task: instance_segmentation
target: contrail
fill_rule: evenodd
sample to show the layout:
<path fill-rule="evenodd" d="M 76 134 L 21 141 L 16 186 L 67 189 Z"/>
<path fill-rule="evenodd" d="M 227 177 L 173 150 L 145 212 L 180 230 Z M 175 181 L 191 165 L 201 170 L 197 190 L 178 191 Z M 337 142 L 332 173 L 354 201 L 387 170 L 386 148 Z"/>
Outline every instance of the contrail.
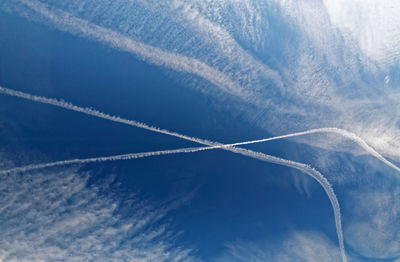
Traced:
<path fill-rule="evenodd" d="M 367 152 L 379 160 L 386 165 L 394 169 L 395 170 L 400 172 L 400 168 L 388 160 L 380 154 L 373 148 L 365 142 L 362 138 L 355 134 L 346 130 L 338 128 L 330 127 L 325 128 L 320 128 L 299 132 L 278 136 L 262 139 L 236 143 L 224 145 L 227 146 L 236 146 L 252 144 L 270 141 L 299 136 L 307 135 L 317 133 L 332 133 L 340 135 L 351 140 L 356 143 L 360 146 Z"/>
<path fill-rule="evenodd" d="M 153 156 L 165 155 L 170 154 L 187 153 L 191 153 L 203 150 L 210 147 L 198 147 L 196 148 L 186 148 L 171 150 L 164 150 L 149 152 L 134 153 L 117 155 L 109 156 L 88 158 L 82 159 L 78 159 L 64 160 L 46 163 L 38 164 L 34 164 L 21 167 L 18 167 L 0 171 L 0 175 L 6 175 L 11 173 L 20 172 L 24 172 L 31 171 L 39 169 L 53 167 L 58 166 L 78 164 L 84 164 L 96 162 L 102 162 L 111 161 L 126 160 L 142 158 Z"/>
<path fill-rule="evenodd" d="M 339 203 L 335 193 L 330 183 L 320 172 L 308 165 L 294 161 L 288 160 L 282 158 L 276 157 L 259 152 L 255 152 L 247 149 L 238 148 L 234 147 L 229 147 L 225 149 L 227 150 L 250 157 L 264 161 L 293 168 L 298 170 L 310 176 L 316 180 L 323 188 L 327 195 L 331 203 L 333 209 L 338 240 L 341 253 L 342 262 L 347 262 L 347 258 L 345 250 L 344 243 L 343 233 L 341 221 L 341 212 Z"/>
<path fill-rule="evenodd" d="M 32 95 L 18 91 L 6 88 L 0 86 L 0 93 L 33 101 L 63 108 L 69 110 L 79 112 L 112 121 L 125 124 L 176 137 L 208 146 L 211 148 L 219 148 L 246 156 L 264 161 L 294 168 L 312 177 L 319 182 L 324 189 L 330 200 L 333 208 L 334 215 L 337 234 L 343 262 L 347 262 L 344 246 L 342 226 L 341 225 L 341 216 L 339 203 L 332 187 L 329 182 L 321 173 L 309 166 L 301 163 L 284 159 L 245 149 L 234 147 L 236 145 L 245 144 L 249 144 L 249 142 L 244 142 L 226 145 L 216 142 L 188 136 L 151 126 L 135 121 L 109 115 L 93 109 L 80 107 L 67 102 L 55 99 Z M 206 150 L 204 147 L 196 151 Z M 253 143 L 255 143 L 260 140 L 254 140 Z M 47 166 L 51 164 L 43 164 Z M 77 160 L 69 160 L 72 161 L 79 161 Z"/>
<path fill-rule="evenodd" d="M 19 0 L 18 2 L 40 15 L 49 21 L 58 29 L 64 31 L 83 37 L 101 42 L 120 50 L 128 52 L 137 56 L 141 59 L 152 64 L 169 68 L 179 72 L 184 72 L 200 76 L 225 91 L 238 97 L 244 98 L 247 96 L 244 90 L 238 84 L 225 74 L 197 59 L 176 53 L 166 51 L 156 47 L 136 41 L 118 32 L 112 30 L 92 23 L 88 21 L 74 16 L 69 13 L 56 8 L 51 8 L 39 1 L 31 0 Z"/>
<path fill-rule="evenodd" d="M 74 105 L 71 103 L 56 99 L 33 95 L 26 93 L 6 88 L 0 86 L 0 93 L 12 96 L 21 98 L 32 101 L 51 105 L 73 111 L 82 113 L 104 119 L 111 121 L 128 125 L 167 135 L 172 136 L 194 142 L 210 146 L 222 145 L 224 144 L 217 143 L 210 141 L 197 138 L 191 137 L 177 133 L 151 126 L 137 121 L 125 119 L 117 116 L 113 116 L 88 107 L 81 107 Z"/>
<path fill-rule="evenodd" d="M 282 158 L 272 156 L 262 153 L 240 148 L 230 148 L 233 152 L 264 161 L 297 169 L 302 172 L 307 174 L 319 182 L 325 191 L 330 201 L 334 211 L 335 222 L 342 256 L 344 262 L 346 261 L 343 242 L 340 208 L 339 204 L 333 189 L 328 180 L 319 172 L 308 165 L 301 163 L 284 159 Z M 224 145 L 221 146 L 186 148 L 171 150 L 164 150 L 149 152 L 134 153 L 109 156 L 80 159 L 75 159 L 58 161 L 47 163 L 27 165 L 28 166 L 18 167 L 0 171 L 0 175 L 5 175 L 16 172 L 25 172 L 39 169 L 65 165 L 80 164 L 84 164 L 96 162 L 100 162 L 124 160 L 128 160 L 163 155 L 183 153 L 191 153 L 214 149 L 227 149 L 223 147 L 231 147 L 231 145 Z"/>
<path fill-rule="evenodd" d="M 80 107 L 64 101 L 46 97 L 33 95 L 19 91 L 2 87 L 0 85 L 0 93 L 33 101 L 60 107 L 65 109 L 82 113 L 115 122 L 124 124 L 175 137 L 201 144 L 217 148 L 226 148 L 226 149 L 237 146 L 259 143 L 275 140 L 318 133 L 335 133 L 351 140 L 361 146 L 365 150 L 383 163 L 395 170 L 400 172 L 400 168 L 385 158 L 369 145 L 360 137 L 353 133 L 343 129 L 335 128 L 320 128 L 278 136 L 262 139 L 248 141 L 229 144 L 224 144 L 202 139 L 184 135 L 164 129 L 162 129 L 145 124 L 137 121 L 125 119 L 117 116 L 113 116 L 99 111 L 92 108 Z"/>

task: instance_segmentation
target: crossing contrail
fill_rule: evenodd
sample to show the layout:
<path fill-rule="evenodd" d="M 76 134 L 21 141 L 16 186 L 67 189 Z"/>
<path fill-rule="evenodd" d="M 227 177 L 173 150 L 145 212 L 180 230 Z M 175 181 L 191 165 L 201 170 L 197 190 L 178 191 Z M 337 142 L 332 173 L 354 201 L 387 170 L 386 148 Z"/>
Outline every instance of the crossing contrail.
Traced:
<path fill-rule="evenodd" d="M 246 149 L 234 147 L 234 146 L 269 141 L 267 140 L 256 140 L 231 144 L 225 144 L 188 136 L 151 126 L 140 122 L 106 114 L 91 108 L 80 107 L 64 101 L 40 96 L 37 96 L 22 92 L 6 88 L 0 86 L 0 93 L 32 101 L 59 107 L 69 110 L 79 112 L 108 120 L 133 126 L 179 138 L 205 145 L 210 149 L 215 148 L 219 148 L 263 161 L 277 164 L 294 168 L 314 178 L 324 189 L 332 205 L 333 209 L 338 240 L 343 262 L 347 262 L 344 245 L 341 221 L 341 215 L 339 203 L 332 187 L 327 179 L 319 172 L 310 166 L 305 164 L 268 155 L 260 152 L 256 152 Z M 161 151 L 157 151 L 159 155 L 164 154 L 169 154 L 165 152 L 183 153 L 182 149 L 178 149 L 176 150 L 171 150 L 163 151 L 165 153 L 160 153 Z M 69 161 L 74 161 L 78 163 L 85 160 L 74 159 L 76 160 L 66 160 Z M 197 151 L 206 150 L 203 146 L 202 148 L 192 149 Z M 100 161 L 95 158 L 91 158 L 91 162 Z M 51 163 L 46 163 L 43 167 L 51 166 Z M 158 155 L 153 152 L 148 152 L 149 155 Z M 130 158 L 135 158 L 132 154 Z M 135 156 L 138 158 L 139 154 Z"/>
<path fill-rule="evenodd" d="M 62 100 L 29 94 L 0 86 L 0 93 L 29 100 L 40 103 L 47 104 L 82 113 L 104 119 L 111 121 L 128 125 L 171 136 L 213 147 L 220 148 L 229 148 L 242 145 L 246 145 L 282 139 L 287 138 L 312 134 L 317 133 L 335 133 L 351 140 L 356 143 L 373 156 L 388 166 L 400 172 L 400 168 L 385 158 L 369 145 L 360 137 L 353 133 L 343 129 L 328 127 L 330 128 L 320 128 L 273 137 L 262 139 L 248 141 L 228 144 L 224 144 L 189 136 L 184 135 L 164 129 L 156 127 L 140 122 L 110 115 L 91 108 L 77 106 L 71 103 Z"/>

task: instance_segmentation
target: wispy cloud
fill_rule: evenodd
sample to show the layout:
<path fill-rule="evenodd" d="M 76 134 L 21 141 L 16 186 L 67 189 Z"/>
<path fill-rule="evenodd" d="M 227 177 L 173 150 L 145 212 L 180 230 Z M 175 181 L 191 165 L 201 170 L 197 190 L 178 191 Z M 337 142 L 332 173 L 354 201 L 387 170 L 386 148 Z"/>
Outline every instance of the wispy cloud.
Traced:
<path fill-rule="evenodd" d="M 398 26 L 400 23 L 400 18 L 398 15 L 400 8 L 397 1 L 390 1 L 379 2 L 371 0 L 367 1 L 355 0 L 356 1 L 333 0 L 323 0 L 324 4 L 329 15 L 330 20 L 341 32 L 348 44 L 354 43 L 358 44 L 362 52 L 382 66 L 387 67 L 400 62 L 400 30 Z"/>
<path fill-rule="evenodd" d="M 60 30 L 65 31 L 109 45 L 117 49 L 131 53 L 137 56 L 141 59 L 155 65 L 162 66 L 175 70 L 179 72 L 184 72 L 197 75 L 209 81 L 216 86 L 233 95 L 241 97 L 247 96 L 243 92 L 239 85 L 232 80 L 226 75 L 216 69 L 197 59 L 176 53 L 165 51 L 159 48 L 140 42 L 134 40 L 118 32 L 95 24 L 88 21 L 72 15 L 59 9 L 52 8 L 39 1 L 31 0 L 20 0 L 19 2 L 32 10 L 38 15 L 43 17 L 54 26 Z"/>
<path fill-rule="evenodd" d="M 398 200 L 400 196 L 400 191 L 396 185 L 398 181 L 394 182 L 384 182 L 374 185 L 362 185 L 359 190 L 347 193 L 346 209 L 351 210 L 348 223 L 346 223 L 345 231 L 345 235 L 348 243 L 353 249 L 367 257 L 378 259 L 387 259 L 400 258 L 400 205 Z"/>
<path fill-rule="evenodd" d="M 294 123 L 290 122 L 286 123 L 290 129 L 298 130 L 300 126 L 304 129 L 311 127 L 316 127 L 321 124 L 343 128 L 359 135 L 382 154 L 400 161 L 399 150 L 400 132 L 398 127 L 399 119 L 398 115 L 400 94 L 398 89 L 393 86 L 389 85 L 391 73 L 397 74 L 398 65 L 400 61 L 396 55 L 400 50 L 397 43 L 400 39 L 397 27 L 397 6 L 393 0 L 380 4 L 373 1 L 341 1 L 320 0 L 306 1 L 276 0 L 282 12 L 281 20 L 290 24 L 292 32 L 288 33 L 294 36 L 297 40 L 294 48 L 286 50 L 291 58 L 290 64 L 282 66 L 280 70 L 288 82 L 287 86 L 288 90 L 296 104 L 297 111 L 287 114 L 301 120 Z M 335 142 L 317 140 L 303 142 L 323 147 L 333 149 Z"/>
<path fill-rule="evenodd" d="M 257 10 L 260 4 L 248 0 L 239 2 L 235 1 L 217 2 L 211 3 L 212 8 L 207 5 L 211 4 L 200 1 L 188 2 L 177 0 L 169 2 L 155 3 L 150 2 L 146 4 L 152 9 L 158 10 L 162 13 L 170 12 L 169 17 L 173 17 L 176 22 L 191 30 L 191 33 L 202 39 L 206 43 L 210 43 L 214 48 L 213 52 L 217 52 L 220 57 L 230 61 L 226 63 L 217 63 L 212 61 L 208 56 L 201 55 L 198 59 L 207 59 L 213 66 L 218 68 L 223 67 L 222 71 L 228 74 L 233 74 L 235 79 L 239 78 L 244 87 L 250 88 L 254 92 L 259 92 L 266 82 L 271 82 L 284 92 L 283 82 L 280 75 L 243 48 L 228 29 L 229 25 L 221 17 L 223 11 L 229 8 L 233 11 L 241 11 L 236 13 L 234 18 L 235 22 L 241 21 L 246 29 L 243 30 L 244 33 L 248 32 L 250 36 L 254 36 L 261 37 L 254 31 L 262 29 L 257 24 L 267 21 L 260 18 L 261 14 Z M 234 69 L 240 66 L 240 72 Z M 204 53 L 200 51 L 198 55 Z"/>
<path fill-rule="evenodd" d="M 0 177 L 0 232 L 2 236 L 0 240 L 0 261 L 161 261 L 194 261 L 190 250 L 180 247 L 177 243 L 177 236 L 172 228 L 164 220 L 168 213 L 169 208 L 167 204 L 160 206 L 132 195 L 128 200 L 122 200 L 112 195 L 112 190 L 102 190 L 103 187 L 109 187 L 108 181 L 89 185 L 87 182 L 91 174 L 78 172 L 74 167 L 55 171 L 43 170 L 36 172 L 15 173 Z"/>
<path fill-rule="evenodd" d="M 227 244 L 227 249 L 219 257 L 214 260 L 217 262 L 226 262 L 230 261 L 245 262 L 262 262 L 266 261 L 277 262 L 298 262 L 302 261 L 313 262 L 325 261 L 330 262 L 335 262 L 340 261 L 339 249 L 334 244 L 331 240 L 321 233 L 313 232 L 293 232 L 281 240 L 272 242 L 257 243 L 237 241 Z M 352 259 L 349 261 L 357 261 Z"/>

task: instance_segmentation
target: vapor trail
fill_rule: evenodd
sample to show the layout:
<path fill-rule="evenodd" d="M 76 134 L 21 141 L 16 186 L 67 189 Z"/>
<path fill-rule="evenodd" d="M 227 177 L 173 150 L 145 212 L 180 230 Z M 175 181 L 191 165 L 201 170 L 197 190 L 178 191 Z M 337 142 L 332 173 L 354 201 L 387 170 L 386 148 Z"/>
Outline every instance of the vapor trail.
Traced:
<path fill-rule="evenodd" d="M 23 172 L 52 167 L 58 166 L 78 164 L 84 164 L 96 162 L 116 161 L 121 160 L 126 160 L 142 158 L 153 156 L 182 153 L 191 153 L 203 150 L 206 147 L 199 147 L 195 148 L 186 148 L 171 150 L 164 150 L 149 152 L 134 153 L 117 155 L 109 156 L 88 158 L 82 159 L 78 159 L 64 160 L 46 163 L 38 164 L 34 164 L 21 167 L 18 167 L 0 171 L 0 175 L 5 175 L 16 172 Z"/>
<path fill-rule="evenodd" d="M 27 165 L 28 166 L 18 167 L 0 171 L 0 175 L 5 175 L 16 172 L 23 172 L 52 167 L 75 164 L 84 164 L 96 162 L 100 162 L 124 160 L 143 158 L 153 156 L 183 153 L 191 153 L 214 149 L 227 149 L 223 147 L 228 146 L 230 151 L 264 161 L 281 165 L 297 169 L 302 172 L 307 174 L 316 180 L 323 188 L 328 196 L 334 211 L 335 222 L 340 246 L 342 253 L 342 258 L 344 257 L 343 261 L 347 261 L 345 257 L 343 242 L 343 237 L 341 223 L 340 207 L 333 189 L 327 179 L 319 172 L 308 165 L 301 163 L 284 159 L 245 149 L 229 147 L 231 145 L 224 145 L 224 146 L 203 147 L 175 149 L 176 150 L 163 150 L 159 151 L 125 154 L 110 156 L 79 159 L 64 160 L 47 163 Z"/>
<path fill-rule="evenodd" d="M 0 93 L 12 96 L 21 98 L 32 101 L 51 105 L 73 111 L 82 113 L 104 119 L 111 121 L 128 125 L 167 135 L 171 136 L 210 146 L 219 145 L 219 143 L 212 142 L 207 140 L 191 137 L 177 133 L 151 126 L 137 121 L 125 119 L 117 116 L 113 116 L 99 111 L 92 108 L 75 106 L 71 103 L 56 99 L 33 95 L 26 93 L 6 88 L 0 86 Z"/>
<path fill-rule="evenodd" d="M 236 146 L 252 144 L 270 141 L 275 140 L 306 135 L 317 133 L 332 133 L 340 135 L 351 140 L 356 143 L 360 146 L 367 152 L 379 160 L 386 165 L 394 169 L 395 170 L 400 172 L 400 168 L 388 160 L 380 154 L 373 148 L 365 142 L 362 138 L 355 134 L 346 130 L 338 128 L 330 127 L 325 128 L 320 128 L 299 132 L 278 136 L 262 139 L 235 143 L 224 145 L 224 147 L 231 146 Z"/>
<path fill-rule="evenodd" d="M 211 148 L 219 148 L 246 156 L 264 161 L 294 168 L 312 177 L 320 183 L 328 196 L 332 205 L 333 209 L 338 240 L 343 262 L 347 262 L 344 246 L 340 207 L 336 196 L 332 187 L 327 179 L 319 172 L 308 165 L 284 159 L 245 149 L 234 147 L 234 145 L 246 144 L 250 144 L 250 142 L 244 142 L 225 145 L 220 143 L 184 135 L 155 127 L 150 126 L 146 124 L 131 120 L 124 119 L 119 117 L 109 115 L 93 109 L 80 107 L 67 102 L 55 99 L 32 95 L 18 91 L 6 88 L 0 86 L 0 93 L 33 101 L 45 104 L 47 104 L 90 115 L 116 122 L 125 124 L 145 129 L 151 131 L 176 137 L 208 146 Z M 196 151 L 205 150 L 205 148 L 202 148 Z M 260 140 L 256 140 L 252 142 L 255 143 Z M 47 166 L 51 164 L 43 164 Z M 69 160 L 72 161 L 79 161 L 77 160 Z"/>
<path fill-rule="evenodd" d="M 293 168 L 298 170 L 310 176 L 316 180 L 323 188 L 327 195 L 331 203 L 333 209 L 338 240 L 341 253 L 342 262 L 347 262 L 346 252 L 345 251 L 343 233 L 341 221 L 341 215 L 340 206 L 336 195 L 330 183 L 320 172 L 308 165 L 294 161 L 288 160 L 282 158 L 276 157 L 259 152 L 255 152 L 247 149 L 238 148 L 234 147 L 229 147 L 225 149 L 227 150 L 263 161 L 285 166 Z"/>
<path fill-rule="evenodd" d="M 175 137 L 216 148 L 223 148 L 227 149 L 237 146 L 259 143 L 293 137 L 307 135 L 317 133 L 335 133 L 351 140 L 361 146 L 365 150 L 383 163 L 395 170 L 400 172 L 400 168 L 385 158 L 369 145 L 360 137 L 353 133 L 343 129 L 335 128 L 320 128 L 278 136 L 262 139 L 248 141 L 228 144 L 224 144 L 203 139 L 188 136 L 142 123 L 137 121 L 125 119 L 117 116 L 113 116 L 91 108 L 77 106 L 65 101 L 56 99 L 33 95 L 19 91 L 2 87 L 0 85 L 0 93 L 37 102 L 63 108 L 69 110 L 78 112 L 104 119 L 124 124 Z"/>

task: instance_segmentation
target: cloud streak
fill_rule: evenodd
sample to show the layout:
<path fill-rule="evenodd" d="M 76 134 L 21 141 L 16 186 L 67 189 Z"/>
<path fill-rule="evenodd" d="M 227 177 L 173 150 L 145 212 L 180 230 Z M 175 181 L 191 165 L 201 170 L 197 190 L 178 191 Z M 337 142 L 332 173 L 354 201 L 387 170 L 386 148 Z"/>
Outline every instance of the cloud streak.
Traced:
<path fill-rule="evenodd" d="M 262 20 L 259 13 L 253 11 L 260 9 L 263 4 L 253 3 L 251 1 L 231 2 L 215 2 L 211 4 L 212 8 L 209 7 L 210 3 L 200 2 L 192 2 L 175 0 L 171 2 L 147 1 L 143 2 L 148 8 L 157 10 L 161 13 L 168 13 L 168 17 L 174 17 L 178 24 L 182 24 L 194 31 L 194 35 L 200 35 L 203 41 L 211 44 L 217 53 L 225 59 L 230 61 L 223 66 L 223 72 L 234 72 L 237 65 L 241 67 L 241 78 L 244 86 L 251 86 L 253 91 L 258 90 L 267 82 L 272 82 L 279 88 L 281 92 L 284 92 L 283 82 L 279 74 L 261 62 L 242 47 L 230 32 L 225 28 L 230 26 L 225 24 L 220 14 L 213 16 L 213 12 L 219 13 L 221 10 L 225 10 L 231 8 L 235 11 L 240 10 L 238 13 L 230 14 L 235 17 L 234 21 L 237 23 L 241 20 L 244 28 L 238 32 L 244 32 L 254 36 L 255 35 L 253 22 L 257 24 Z M 246 21 L 248 18 L 252 22 Z M 238 19 L 235 15 L 239 15 Z M 215 22 L 210 18 L 214 18 Z"/>
<path fill-rule="evenodd" d="M 197 59 L 176 53 L 165 51 L 159 48 L 140 42 L 134 40 L 118 32 L 92 23 L 88 21 L 74 16 L 61 10 L 55 8 L 51 9 L 47 6 L 39 1 L 29 0 L 20 0 L 19 2 L 45 18 L 53 24 L 57 28 L 64 31 L 107 44 L 117 49 L 131 53 L 138 56 L 143 60 L 152 64 L 169 68 L 181 72 L 185 72 L 199 76 L 227 92 L 233 95 L 241 97 L 246 97 L 242 89 L 231 79 L 225 74 Z"/>
<path fill-rule="evenodd" d="M 27 166 L 13 168 L 0 171 L 0 175 L 6 175 L 11 173 L 20 172 L 24 172 L 31 171 L 39 169 L 61 166 L 79 164 L 85 164 L 97 162 L 117 161 L 122 160 L 127 160 L 143 158 L 152 156 L 156 156 L 172 154 L 185 153 L 191 153 L 200 151 L 208 149 L 213 149 L 209 147 L 199 147 L 197 148 L 185 148 L 173 150 L 163 150 L 157 151 L 136 153 L 116 155 L 111 156 L 97 157 L 81 159 L 64 160 L 46 163 L 39 164 L 25 165 Z"/>
<path fill-rule="evenodd" d="M 296 169 L 314 178 L 324 189 L 331 203 L 333 209 L 337 234 L 343 262 L 347 261 L 345 252 L 342 227 L 341 222 L 341 215 L 339 203 L 332 187 L 328 180 L 319 172 L 308 165 L 301 163 L 272 156 L 259 152 L 255 152 L 247 149 L 239 148 L 232 146 L 225 146 L 224 144 L 187 136 L 174 132 L 150 126 L 146 124 L 109 115 L 93 109 L 79 107 L 67 102 L 54 99 L 37 96 L 5 88 L 0 86 L 0 93 L 6 94 L 12 96 L 22 98 L 40 103 L 47 104 L 90 115 L 116 122 L 122 123 L 141 128 L 151 131 L 168 135 L 205 145 L 223 149 L 259 160 L 289 167 Z"/>

